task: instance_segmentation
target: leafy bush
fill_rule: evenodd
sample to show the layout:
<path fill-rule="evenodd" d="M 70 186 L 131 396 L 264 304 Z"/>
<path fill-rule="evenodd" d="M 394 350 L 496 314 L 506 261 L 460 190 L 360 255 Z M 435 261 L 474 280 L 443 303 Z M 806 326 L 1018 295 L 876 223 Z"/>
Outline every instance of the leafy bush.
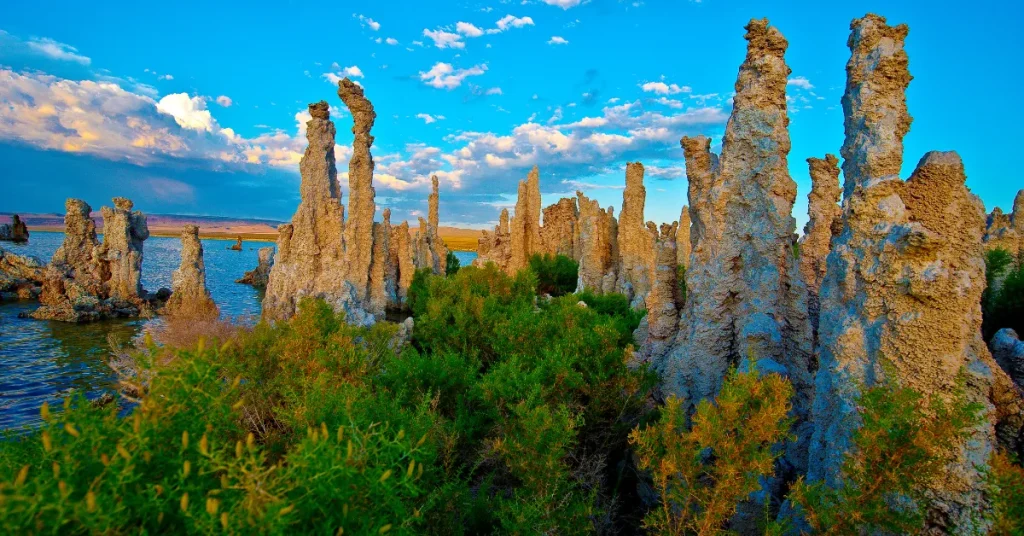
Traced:
<path fill-rule="evenodd" d="M 982 297 L 983 313 L 983 336 L 987 340 L 1002 328 L 1012 328 L 1019 333 L 1024 333 L 1024 262 L 1015 267 L 1015 257 L 1004 249 L 994 249 L 986 253 L 986 278 L 988 285 Z M 999 280 L 1003 281 L 997 291 L 993 283 Z"/>
<path fill-rule="evenodd" d="M 716 534 L 722 531 L 742 500 L 761 489 L 761 480 L 773 474 L 775 461 L 781 453 L 777 446 L 787 438 L 791 421 L 787 416 L 793 391 L 791 384 L 779 375 L 771 374 L 761 378 L 754 374 L 739 374 L 731 372 L 714 403 L 704 400 L 699 403 L 690 426 L 682 401 L 674 397 L 668 399 L 657 423 L 643 430 L 636 429 L 629 435 L 640 459 L 640 467 L 651 472 L 655 489 L 660 497 L 660 508 L 653 509 L 644 519 L 644 527 L 659 534 Z"/>
<path fill-rule="evenodd" d="M 562 255 L 536 254 L 529 259 L 529 269 L 537 276 L 537 292 L 542 295 L 547 294 L 554 297 L 561 296 L 572 292 L 577 288 L 578 268 L 578 263 L 568 257 Z"/>
<path fill-rule="evenodd" d="M 833 489 L 823 482 L 808 483 L 802 479 L 795 483 L 788 497 L 799 509 L 807 523 L 819 534 L 918 533 L 922 528 L 930 498 L 926 491 L 928 485 L 945 472 L 957 445 L 970 436 L 972 428 L 979 423 L 981 406 L 968 402 L 962 390 L 949 403 L 933 396 L 930 401 L 912 389 L 889 384 L 882 384 L 863 391 L 859 401 L 859 412 L 862 423 L 853 436 L 851 449 L 843 459 L 841 484 Z M 893 508 L 893 497 L 900 497 L 905 507 Z"/>
<path fill-rule="evenodd" d="M 456 255 L 454 251 L 448 250 L 446 257 L 446 275 L 450 276 L 454 275 L 460 270 L 461 264 L 459 259 Z"/>
<path fill-rule="evenodd" d="M 1014 463 L 1010 456 L 1000 452 L 996 452 L 990 461 L 989 484 L 994 507 L 991 534 L 1024 534 L 1024 468 Z"/>

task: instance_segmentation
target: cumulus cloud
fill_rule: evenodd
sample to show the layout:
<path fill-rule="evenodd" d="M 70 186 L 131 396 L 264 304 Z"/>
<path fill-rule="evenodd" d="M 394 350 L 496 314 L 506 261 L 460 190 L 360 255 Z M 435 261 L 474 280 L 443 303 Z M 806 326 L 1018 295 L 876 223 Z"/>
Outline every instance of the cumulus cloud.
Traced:
<path fill-rule="evenodd" d="M 684 93 L 690 93 L 692 88 L 685 86 L 680 86 L 676 84 L 667 84 L 661 80 L 657 82 L 649 82 L 643 83 L 640 87 L 645 92 L 651 92 L 664 95 Z"/>
<path fill-rule="evenodd" d="M 440 29 L 431 31 L 433 30 L 424 29 L 422 35 L 432 40 L 435 47 L 443 49 L 444 48 L 456 48 L 461 49 L 465 47 L 465 43 L 461 41 L 462 35 L 455 33 L 445 31 Z"/>
<path fill-rule="evenodd" d="M 215 100 L 217 104 L 223 107 L 229 107 L 234 103 L 230 97 L 223 95 L 219 95 Z"/>
<path fill-rule="evenodd" d="M 199 96 L 191 97 L 186 93 L 168 94 L 157 102 L 156 107 L 158 111 L 172 116 L 179 126 L 186 129 L 198 131 L 214 132 L 216 125 L 211 114 L 206 108 L 205 98 Z"/>
<path fill-rule="evenodd" d="M 364 77 L 364 74 L 359 67 L 354 65 L 342 68 L 335 62 L 331 67 L 337 71 L 335 72 L 329 72 L 322 75 L 323 78 L 333 85 L 337 85 L 342 79 L 347 77 L 351 79 Z"/>
<path fill-rule="evenodd" d="M 488 30 L 488 33 L 499 33 L 511 28 L 520 28 L 526 26 L 531 26 L 535 24 L 532 18 L 528 16 L 522 17 L 516 17 L 512 15 L 507 15 L 496 21 L 496 28 Z"/>
<path fill-rule="evenodd" d="M 487 89 L 485 93 L 487 95 L 502 95 L 503 93 L 502 89 L 499 87 L 494 87 Z"/>
<path fill-rule="evenodd" d="M 395 39 L 391 37 L 389 37 L 385 39 L 386 44 L 394 46 L 395 45 L 399 44 L 398 40 Z"/>
<path fill-rule="evenodd" d="M 434 30 L 424 29 L 422 35 L 432 40 L 436 48 L 452 48 L 463 49 L 466 44 L 463 38 L 477 38 L 489 34 L 497 34 L 512 28 L 518 28 L 535 25 L 532 17 L 517 17 L 513 15 L 507 15 L 496 21 L 494 28 L 484 29 L 472 23 L 460 21 L 455 24 L 453 32 L 451 26 L 440 28 Z"/>
<path fill-rule="evenodd" d="M 423 120 L 425 124 L 430 124 L 436 122 L 436 121 L 445 119 L 445 117 L 440 115 L 436 116 L 431 116 L 433 115 L 422 113 L 418 113 L 415 117 Z"/>
<path fill-rule="evenodd" d="M 484 31 L 476 26 L 470 23 L 459 21 L 456 25 L 456 31 L 468 37 L 479 37 L 484 35 Z"/>
<path fill-rule="evenodd" d="M 361 14 L 353 14 L 353 17 L 357 18 L 363 26 L 369 27 L 372 31 L 379 31 L 381 26 L 378 22 L 372 19 Z"/>
<path fill-rule="evenodd" d="M 787 80 L 787 86 L 792 86 L 806 90 L 810 90 L 814 88 L 810 81 L 805 77 L 801 76 L 797 76 Z"/>
<path fill-rule="evenodd" d="M 569 41 L 559 36 L 552 36 L 547 43 L 550 45 L 565 45 L 569 43 Z"/>
<path fill-rule="evenodd" d="M 85 65 L 92 63 L 90 58 L 80 54 L 75 47 L 47 38 L 33 38 L 28 41 L 27 45 L 36 52 L 43 55 L 56 60 L 73 62 Z"/>
<path fill-rule="evenodd" d="M 456 69 L 449 63 L 438 62 L 428 71 L 419 73 L 421 79 L 425 84 L 435 88 L 451 90 L 460 86 L 467 77 L 482 75 L 487 69 L 487 64 L 476 65 L 466 69 Z"/>

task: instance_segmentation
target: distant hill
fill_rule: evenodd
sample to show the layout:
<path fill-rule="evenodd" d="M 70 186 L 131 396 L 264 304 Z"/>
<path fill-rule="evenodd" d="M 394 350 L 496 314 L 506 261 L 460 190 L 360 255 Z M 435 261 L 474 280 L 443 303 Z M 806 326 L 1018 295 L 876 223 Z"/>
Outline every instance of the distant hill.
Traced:
<path fill-rule="evenodd" d="M 249 219 L 213 216 L 202 216 L 147 213 L 148 226 L 152 236 L 178 236 L 185 224 L 194 224 L 200 226 L 200 235 L 204 238 L 235 238 L 240 236 L 247 240 L 263 240 L 274 241 L 277 237 L 277 226 L 287 222 L 265 219 Z M 466 251 L 475 251 L 480 230 L 441 226 L 438 231 L 441 237 L 451 249 Z M 63 214 L 51 213 L 18 213 L 30 230 L 49 231 L 63 231 Z M 97 230 L 102 232 L 102 217 L 99 211 L 94 211 L 91 215 L 97 226 Z M 0 212 L 0 222 L 7 222 L 12 214 L 8 212 Z M 410 233 L 414 235 L 418 228 L 411 228 Z"/>

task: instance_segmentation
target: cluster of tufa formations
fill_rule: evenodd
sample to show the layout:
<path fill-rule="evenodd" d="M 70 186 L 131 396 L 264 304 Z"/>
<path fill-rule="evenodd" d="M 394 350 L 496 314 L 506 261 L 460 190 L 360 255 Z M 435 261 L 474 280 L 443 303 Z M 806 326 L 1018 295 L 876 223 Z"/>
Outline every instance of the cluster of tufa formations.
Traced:
<path fill-rule="evenodd" d="M 578 290 L 622 293 L 648 312 L 637 333 L 636 361 L 649 363 L 663 375 L 663 392 L 683 398 L 691 407 L 717 394 L 730 368 L 785 375 L 794 385 L 795 438 L 787 444 L 775 480 L 765 484 L 775 494 L 799 475 L 837 485 L 842 461 L 858 423 L 856 403 L 860 390 L 885 381 L 912 388 L 928 397 L 950 398 L 964 384 L 969 399 L 985 408 L 986 419 L 961 446 L 956 460 L 930 490 L 938 504 L 927 516 L 932 527 L 977 526 L 988 507 L 983 484 L 985 463 L 998 442 L 1019 453 L 1024 445 L 1024 344 L 1007 328 L 992 339 L 994 358 L 981 335 L 981 296 L 986 284 L 984 251 L 999 247 L 1012 253 L 1019 263 L 1024 250 L 1024 189 L 1017 195 L 1012 216 L 995 209 L 986 219 L 982 202 L 968 190 L 963 162 L 955 152 L 928 152 L 907 181 L 900 179 L 904 137 L 911 125 L 904 94 L 911 80 L 903 47 L 907 26 L 889 26 L 883 17 L 868 15 L 852 22 L 844 107 L 846 140 L 841 149 L 844 184 L 840 186 L 838 157 L 810 158 L 809 221 L 798 241 L 792 211 L 797 188 L 788 171 L 789 140 L 786 89 L 790 68 L 784 63 L 788 41 L 766 20 L 753 20 L 746 26 L 747 52 L 736 82 L 734 104 L 718 156 L 711 152 L 711 141 L 703 136 L 681 138 L 690 189 L 678 222 L 660 227 L 644 222 L 643 166 L 629 162 L 620 219 L 580 193 L 545 209 L 540 223 L 538 169 L 521 182 L 514 215 L 503 209 L 498 226 L 480 237 L 477 264 L 493 263 L 510 273 L 525 267 L 524 260 L 537 253 L 567 254 L 579 263 Z M 685 266 L 685 300 L 676 274 Z M 752 503 L 748 513 L 755 518 L 764 506 Z"/>
<path fill-rule="evenodd" d="M 434 273 L 444 275 L 448 250 L 438 235 L 438 180 L 433 176 L 428 221 L 421 218 L 416 236 L 411 238 L 408 222 L 392 227 L 389 210 L 383 210 L 383 221 L 375 222 L 375 193 L 372 183 L 374 164 L 370 150 L 374 139 L 370 133 L 376 117 L 373 105 L 365 96 L 361 87 L 346 78 L 339 82 L 338 94 L 353 116 L 353 155 L 349 162 L 349 215 L 342 203 L 334 152 L 336 130 L 325 101 L 309 105 L 311 120 L 306 124 L 308 145 L 300 164 L 301 182 L 300 191 L 301 201 L 291 223 L 280 226 L 276 257 L 269 271 L 262 313 L 269 320 L 284 320 L 293 315 L 300 300 L 309 297 L 322 298 L 354 324 L 368 325 L 384 318 L 386 311 L 406 308 L 407 293 L 416 268 L 428 268 Z"/>
<path fill-rule="evenodd" d="M 9 224 L 0 224 L 0 241 L 7 241 L 19 243 L 27 242 L 29 238 L 29 233 L 27 227 L 18 214 L 13 214 L 11 218 L 13 221 Z"/>

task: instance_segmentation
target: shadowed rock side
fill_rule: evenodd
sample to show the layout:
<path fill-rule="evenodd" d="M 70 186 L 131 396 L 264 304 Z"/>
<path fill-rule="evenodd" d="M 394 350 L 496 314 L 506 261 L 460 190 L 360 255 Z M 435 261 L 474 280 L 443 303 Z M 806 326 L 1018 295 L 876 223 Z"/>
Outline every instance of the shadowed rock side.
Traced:
<path fill-rule="evenodd" d="M 543 222 L 540 232 L 543 253 L 555 255 L 561 255 L 576 259 L 575 246 L 575 238 L 578 215 L 575 198 L 562 198 L 558 202 L 543 209 Z"/>
<path fill-rule="evenodd" d="M 26 225 L 21 219 L 19 215 L 15 214 L 11 216 L 12 222 L 9 224 L 4 224 L 0 225 L 0 241 L 10 241 L 18 243 L 27 242 L 29 238 L 29 232 Z"/>
<path fill-rule="evenodd" d="M 907 182 L 897 177 L 903 161 L 902 140 L 912 122 L 906 108 L 905 91 L 911 79 L 903 43 L 908 31 L 906 25 L 888 26 L 884 18 L 871 14 L 852 23 L 847 85 L 843 99 L 846 136 L 842 151 L 845 180 L 842 231 L 834 240 L 820 294 L 820 358 L 813 415 L 814 431 L 810 449 L 808 478 L 836 485 L 844 453 L 849 449 L 851 435 L 858 423 L 856 400 L 861 386 L 870 386 L 885 377 L 930 396 L 948 396 L 956 390 L 959 373 L 967 374 L 967 396 L 986 407 L 991 420 L 980 426 L 962 446 L 959 460 L 930 488 L 939 504 L 928 516 L 931 527 L 969 529 L 987 508 L 981 472 L 995 443 L 995 423 L 1019 438 L 1021 402 L 1009 378 L 996 365 L 981 338 L 981 294 L 985 286 L 983 252 L 984 210 L 979 199 L 966 189 L 963 165 L 956 152 L 927 152 Z"/>
<path fill-rule="evenodd" d="M 820 287 L 826 271 L 826 259 L 830 250 L 833 235 L 839 233 L 841 224 L 841 209 L 839 205 L 841 190 L 838 178 L 839 174 L 838 158 L 829 153 L 824 159 L 807 158 L 813 187 L 808 195 L 808 206 L 809 218 L 799 243 L 799 269 L 808 292 L 808 310 L 815 343 L 817 339 L 819 308 L 818 297 Z"/>
<path fill-rule="evenodd" d="M 416 247 L 414 260 L 417 268 L 428 268 L 436 275 L 446 275 L 448 249 L 438 233 L 439 218 L 438 214 L 439 194 L 438 179 L 436 175 L 432 178 L 432 190 L 428 200 L 428 220 L 424 221 L 422 217 L 419 218 L 419 226 L 415 239 Z"/>
<path fill-rule="evenodd" d="M 643 184 L 644 168 L 640 162 L 629 162 L 626 167 L 626 181 L 616 239 L 619 255 L 617 259 L 618 269 L 615 291 L 626 296 L 634 307 L 641 307 L 650 289 L 654 262 L 654 242 L 658 232 L 651 233 L 644 222 L 644 211 L 646 192 Z"/>
<path fill-rule="evenodd" d="M 18 255 L 0 248 L 0 301 L 20 299 L 36 299 L 40 295 L 46 271 L 44 263 L 35 257 Z"/>
<path fill-rule="evenodd" d="M 349 272 L 349 281 L 354 288 L 357 299 L 361 301 L 367 299 L 370 267 L 372 261 L 373 239 L 373 228 L 375 212 L 375 191 L 372 185 L 374 164 L 370 151 L 374 138 L 370 133 L 376 117 L 374 109 L 369 100 L 365 98 L 362 87 L 346 78 L 339 82 L 338 95 L 348 108 L 353 118 L 354 123 L 352 129 L 354 136 L 352 157 L 349 162 L 349 219 L 346 224 L 345 235 L 346 255 Z"/>
<path fill-rule="evenodd" d="M 195 225 L 185 225 L 181 235 L 181 260 L 179 268 L 172 273 L 172 293 L 163 311 L 167 315 L 180 318 L 215 318 L 219 316 L 219 311 L 206 286 L 206 273 L 203 255 L 203 247 L 199 237 L 199 227 Z"/>
<path fill-rule="evenodd" d="M 513 274 L 527 267 L 529 259 L 533 254 L 540 253 L 542 245 L 540 233 L 541 201 L 539 182 L 539 168 L 535 165 L 526 180 L 519 183 L 517 201 L 513 218 L 510 224 L 510 257 L 506 272 Z"/>
<path fill-rule="evenodd" d="M 792 252 L 795 221 L 791 215 L 796 193 L 795 184 L 788 175 L 786 158 L 790 147 L 785 96 L 786 80 L 790 71 L 782 59 L 788 44 L 778 30 L 768 26 L 767 20 L 752 20 L 747 26 L 748 54 L 738 73 L 734 108 L 725 133 L 719 171 L 715 172 L 707 138 L 682 138 L 691 185 L 689 201 L 697 239 L 687 274 L 687 297 L 678 344 L 672 359 L 674 369 L 667 379 L 669 389 L 694 404 L 717 393 L 730 365 L 785 373 L 794 384 L 798 435 L 805 441 L 810 430 L 803 425 L 813 392 L 809 367 L 812 350 L 806 310 L 806 291 L 799 279 Z M 793 465 L 801 466 L 799 449 L 790 449 Z"/>
<path fill-rule="evenodd" d="M 291 224 L 280 225 L 276 257 L 271 271 L 263 304 L 263 317 L 272 320 L 283 320 L 292 316 L 299 301 L 306 297 L 322 297 L 338 311 L 345 311 L 350 322 L 365 325 L 373 322 L 372 317 L 363 308 L 355 287 L 348 279 L 350 272 L 357 271 L 357 267 L 346 260 L 345 245 L 355 248 L 372 246 L 372 226 L 360 225 L 366 236 L 358 236 L 350 232 L 356 227 L 351 221 L 348 227 L 353 241 L 343 240 L 345 230 L 344 209 L 341 204 L 335 164 L 335 128 L 329 117 L 328 103 L 322 101 L 308 106 L 312 117 L 307 123 L 306 134 L 308 145 L 300 163 L 300 202 Z M 365 295 L 369 277 L 369 261 L 373 251 L 367 250 L 366 263 L 361 280 Z M 368 219 L 372 224 L 372 208 Z"/>
<path fill-rule="evenodd" d="M 141 270 L 143 255 L 143 242 L 149 235 L 145 214 L 132 210 L 132 202 L 124 198 L 114 198 L 114 208 L 102 207 L 104 222 L 104 242 L 98 244 L 95 225 L 90 217 L 91 207 L 81 200 L 71 199 L 66 201 L 65 234 L 63 242 L 54 255 L 46 271 L 40 297 L 41 307 L 31 314 L 32 318 L 76 322 L 84 322 L 113 317 L 150 316 L 153 312 L 156 301 L 166 299 L 166 295 L 162 293 L 152 296 L 145 294 L 141 286 Z"/>
<path fill-rule="evenodd" d="M 579 208 L 579 218 L 577 228 L 576 244 L 579 249 L 577 291 L 589 290 L 598 293 L 615 290 L 616 274 L 614 268 L 614 262 L 617 249 L 614 245 L 616 226 L 612 208 L 603 211 L 597 201 L 589 199 L 577 190 L 577 201 Z"/>
<path fill-rule="evenodd" d="M 1024 388 L 1024 343 L 1019 338 L 1017 333 L 1012 328 L 1005 328 L 998 331 L 993 337 L 990 344 L 994 358 L 999 365 L 1010 377 L 1018 387 Z"/>
<path fill-rule="evenodd" d="M 689 206 L 683 205 L 677 227 L 676 241 L 677 253 L 677 266 L 688 266 L 691 249 L 691 224 L 689 210 Z"/>
<path fill-rule="evenodd" d="M 394 273 L 395 289 L 395 302 L 391 305 L 398 310 L 407 308 L 408 290 L 411 285 L 415 272 L 415 267 L 412 253 L 409 227 L 406 221 L 398 226 L 393 228 L 390 243 L 389 254 L 391 258 L 389 262 L 389 273 Z"/>
<path fill-rule="evenodd" d="M 266 288 L 271 270 L 273 265 L 274 248 L 269 246 L 258 249 L 258 263 L 255 269 L 246 272 L 242 278 L 236 280 L 236 283 L 247 284 L 259 288 Z"/>
<path fill-rule="evenodd" d="M 639 361 L 650 363 L 654 369 L 661 373 L 665 370 L 665 357 L 678 330 L 679 316 L 678 312 L 679 292 L 677 273 L 677 241 L 678 223 L 662 225 L 653 245 L 654 259 L 652 288 L 645 298 L 647 314 L 642 320 L 634 336 L 639 346 L 637 357 Z"/>
<path fill-rule="evenodd" d="M 387 292 L 387 283 L 388 261 L 390 257 L 389 244 L 391 232 L 390 217 L 390 210 L 385 210 L 383 223 L 373 222 L 373 246 L 370 270 L 368 311 L 377 317 L 382 318 L 390 301 Z"/>

